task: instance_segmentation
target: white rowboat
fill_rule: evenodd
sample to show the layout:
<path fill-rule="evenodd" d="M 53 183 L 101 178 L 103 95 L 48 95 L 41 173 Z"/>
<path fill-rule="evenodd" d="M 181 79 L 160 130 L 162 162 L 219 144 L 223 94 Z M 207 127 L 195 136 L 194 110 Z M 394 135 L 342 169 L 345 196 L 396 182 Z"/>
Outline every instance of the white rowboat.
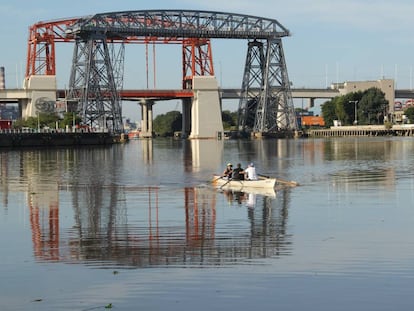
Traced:
<path fill-rule="evenodd" d="M 214 175 L 213 178 L 213 185 L 221 187 L 238 188 L 246 189 L 253 188 L 261 188 L 274 189 L 276 182 L 276 178 L 265 178 L 257 180 L 232 180 L 234 179 L 229 180 L 218 175 Z"/>

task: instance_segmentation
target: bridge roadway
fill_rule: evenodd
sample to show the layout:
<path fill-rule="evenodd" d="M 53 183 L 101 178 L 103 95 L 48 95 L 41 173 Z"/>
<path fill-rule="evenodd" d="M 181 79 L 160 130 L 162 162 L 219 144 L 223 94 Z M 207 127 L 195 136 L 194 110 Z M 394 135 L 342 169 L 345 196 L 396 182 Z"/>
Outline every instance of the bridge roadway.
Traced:
<path fill-rule="evenodd" d="M 163 90 L 122 90 L 120 93 L 121 99 L 126 100 L 139 100 L 143 98 L 153 99 L 155 100 L 170 99 L 191 98 L 193 94 L 192 90 Z M 306 89 L 303 88 L 299 89 L 292 89 L 292 98 L 332 98 L 336 96 L 340 95 L 339 90 L 327 89 Z M 223 99 L 239 99 L 241 96 L 241 90 L 234 88 L 227 88 L 223 89 L 219 89 L 220 97 Z M 252 92 L 255 92 L 255 89 L 251 89 Z M 258 92 L 258 88 L 256 91 Z"/>
<path fill-rule="evenodd" d="M 138 101 L 142 99 L 164 100 L 189 98 L 193 97 L 193 90 L 173 89 L 160 89 L 156 90 L 144 89 L 139 90 L 125 89 L 120 92 L 121 99 L 124 100 Z M 332 89 L 328 88 L 324 89 L 312 88 L 291 88 L 292 98 L 326 99 L 329 99 L 341 95 L 339 89 Z M 30 97 L 29 91 L 22 89 L 2 89 L 0 92 L 0 103 L 16 103 L 20 100 L 29 99 Z M 218 90 L 222 99 L 239 99 L 241 95 L 241 90 L 236 88 L 224 88 Z M 414 99 L 414 90 L 404 89 L 395 90 L 395 99 Z M 64 99 L 66 90 L 58 90 L 57 95 L 58 99 Z"/>
<path fill-rule="evenodd" d="M 190 90 L 161 90 L 122 90 L 120 93 L 122 100 L 138 100 L 144 98 L 150 98 L 162 100 L 163 99 L 191 98 L 194 93 Z M 330 99 L 342 95 L 338 89 L 325 88 L 327 89 L 309 88 L 291 88 L 292 98 L 323 99 Z M 223 88 L 218 90 L 222 99 L 239 99 L 241 96 L 241 89 L 233 88 Z M 402 89 L 400 90 L 395 90 L 395 99 L 414 99 L 414 90 Z M 252 92 L 255 92 L 255 89 L 251 89 Z"/>

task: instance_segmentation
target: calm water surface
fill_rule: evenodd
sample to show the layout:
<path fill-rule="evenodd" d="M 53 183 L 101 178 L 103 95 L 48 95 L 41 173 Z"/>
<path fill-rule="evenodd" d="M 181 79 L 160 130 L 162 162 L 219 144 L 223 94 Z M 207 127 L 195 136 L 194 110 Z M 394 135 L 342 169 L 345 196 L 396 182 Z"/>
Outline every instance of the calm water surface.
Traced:
<path fill-rule="evenodd" d="M 414 304 L 414 139 L 393 138 L 358 138 L 287 140 L 225 141 L 140 140 L 104 148 L 0 151 L 0 247 L 1 251 L 0 280 L 0 310 L 103 310 L 111 304 L 115 310 L 413 310 Z M 260 173 L 301 183 L 298 187 L 277 187 L 274 194 L 229 192 L 213 188 L 210 183 L 213 174 L 221 172 L 228 161 L 245 165 L 252 160 Z"/>

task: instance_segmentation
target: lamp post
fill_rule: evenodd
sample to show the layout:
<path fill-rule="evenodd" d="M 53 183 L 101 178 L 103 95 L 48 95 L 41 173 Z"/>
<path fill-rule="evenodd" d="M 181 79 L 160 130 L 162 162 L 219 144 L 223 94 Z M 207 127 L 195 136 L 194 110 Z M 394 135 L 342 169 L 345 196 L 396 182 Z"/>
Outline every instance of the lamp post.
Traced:
<path fill-rule="evenodd" d="M 354 117 L 355 115 L 354 121 L 354 125 L 357 125 L 358 121 L 357 116 L 357 105 L 358 101 L 356 100 L 352 101 L 349 101 L 349 103 L 354 103 L 355 108 L 354 108 L 355 110 L 354 115 L 355 113 Z"/>
<path fill-rule="evenodd" d="M 36 113 L 37 113 L 37 132 L 40 132 L 40 118 L 38 110 Z"/>

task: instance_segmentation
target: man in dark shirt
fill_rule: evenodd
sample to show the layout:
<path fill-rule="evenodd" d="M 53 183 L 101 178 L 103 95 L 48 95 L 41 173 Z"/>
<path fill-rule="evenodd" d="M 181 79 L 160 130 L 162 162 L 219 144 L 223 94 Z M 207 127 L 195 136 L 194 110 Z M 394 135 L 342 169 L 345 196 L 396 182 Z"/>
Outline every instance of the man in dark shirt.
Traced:
<path fill-rule="evenodd" d="M 233 170 L 233 180 L 244 180 L 244 171 L 241 167 L 241 165 L 242 164 L 238 163 L 236 168 L 234 169 Z"/>

